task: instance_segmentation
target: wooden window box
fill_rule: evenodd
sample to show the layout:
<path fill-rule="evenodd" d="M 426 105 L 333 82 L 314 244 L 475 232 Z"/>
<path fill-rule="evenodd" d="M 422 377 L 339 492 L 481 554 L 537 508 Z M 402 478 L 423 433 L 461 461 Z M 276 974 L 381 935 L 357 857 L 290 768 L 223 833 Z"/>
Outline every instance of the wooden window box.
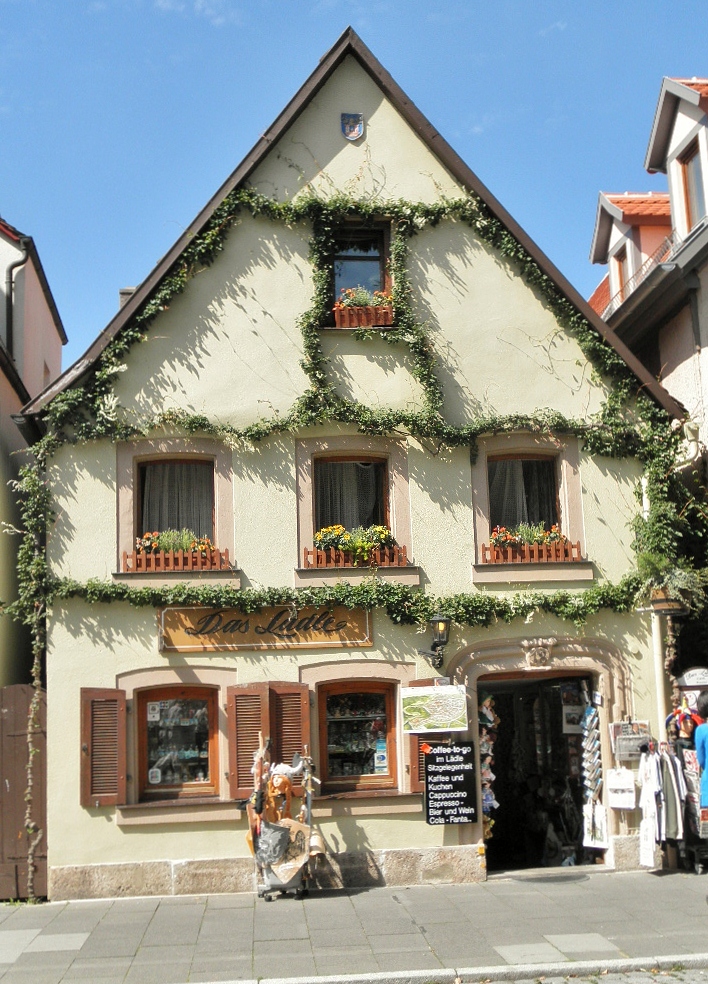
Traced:
<path fill-rule="evenodd" d="M 575 543 L 558 541 L 544 544 L 524 544 L 519 546 L 501 547 L 494 547 L 483 543 L 481 549 L 481 559 L 483 564 L 530 564 L 545 563 L 578 562 L 583 560 L 579 541 Z"/>
<path fill-rule="evenodd" d="M 232 569 L 229 560 L 228 550 L 215 550 L 207 550 L 204 554 L 200 551 L 158 551 L 150 553 L 142 552 L 122 553 L 121 573 L 212 571 L 227 571 Z"/>
<path fill-rule="evenodd" d="M 375 327 L 387 327 L 393 325 L 393 306 L 358 306 L 334 308 L 335 327 L 340 328 Z"/>
<path fill-rule="evenodd" d="M 372 552 L 370 561 L 355 561 L 353 552 L 330 548 L 322 550 L 304 548 L 304 568 L 346 568 L 375 566 L 380 567 L 408 567 L 407 550 L 406 546 L 376 547 Z"/>

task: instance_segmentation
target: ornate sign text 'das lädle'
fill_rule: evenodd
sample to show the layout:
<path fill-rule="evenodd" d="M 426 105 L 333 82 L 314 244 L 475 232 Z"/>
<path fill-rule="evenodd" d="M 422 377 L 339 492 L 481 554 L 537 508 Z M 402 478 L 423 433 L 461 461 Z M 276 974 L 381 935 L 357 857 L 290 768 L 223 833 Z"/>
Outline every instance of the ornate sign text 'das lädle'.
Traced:
<path fill-rule="evenodd" d="M 254 613 L 243 613 L 237 609 L 231 609 L 176 606 L 158 610 L 159 650 L 165 652 L 205 652 L 283 648 L 299 648 L 372 647 L 370 614 L 363 609 L 349 609 L 343 606 L 328 608 L 307 607 L 295 611 L 288 607 L 266 608 Z"/>

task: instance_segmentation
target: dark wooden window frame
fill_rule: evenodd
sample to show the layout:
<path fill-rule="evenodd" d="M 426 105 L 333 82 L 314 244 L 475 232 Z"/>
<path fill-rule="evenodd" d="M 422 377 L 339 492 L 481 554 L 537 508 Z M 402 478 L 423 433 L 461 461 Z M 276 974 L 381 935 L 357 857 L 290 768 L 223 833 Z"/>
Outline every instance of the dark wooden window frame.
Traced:
<path fill-rule="evenodd" d="M 335 246 L 330 261 L 330 268 L 331 286 L 330 291 L 332 307 L 338 299 L 335 295 L 335 264 L 342 254 L 338 248 L 337 241 L 347 237 L 351 239 L 378 237 L 380 245 L 379 252 L 381 290 L 389 292 L 392 286 L 389 265 L 391 231 L 389 222 L 377 221 L 368 226 L 358 223 L 338 228 L 334 233 Z M 333 314 L 329 324 L 334 325 Z"/>
<path fill-rule="evenodd" d="M 395 698 L 397 683 L 389 681 L 350 680 L 319 684 L 318 691 L 319 740 L 322 793 L 329 793 L 351 791 L 371 791 L 397 788 L 397 746 L 396 703 Z M 327 695 L 373 693 L 384 693 L 386 700 L 388 773 L 384 775 L 362 775 L 330 777 L 328 773 L 327 732 L 327 714 L 326 709 Z"/>
<path fill-rule="evenodd" d="M 617 272 L 618 284 L 619 289 L 615 292 L 620 295 L 621 300 L 624 300 L 626 296 L 626 288 L 629 280 L 628 271 L 628 256 L 627 245 L 625 244 L 617 252 L 614 256 L 615 267 Z"/>
<path fill-rule="evenodd" d="M 390 485 L 390 462 L 387 456 L 371 454 L 322 454 L 314 455 L 312 459 L 312 503 L 313 533 L 317 531 L 317 466 L 321 463 L 343 463 L 348 462 L 379 463 L 384 465 L 382 494 L 384 515 L 383 524 L 391 530 Z"/>
<path fill-rule="evenodd" d="M 216 485 L 216 463 L 214 457 L 195 455 L 166 455 L 162 456 L 139 457 L 134 459 L 134 489 L 138 492 L 133 498 L 134 522 L 134 537 L 139 537 L 147 530 L 143 529 L 142 516 L 142 508 L 145 476 L 144 472 L 145 466 L 172 463 L 203 464 L 205 467 L 210 465 L 212 469 L 212 530 L 210 538 L 214 543 L 216 518 L 215 511 Z"/>
<path fill-rule="evenodd" d="M 686 219 L 688 231 L 692 230 L 703 216 L 694 216 L 692 213 L 688 173 L 690 164 L 698 157 L 700 166 L 700 148 L 697 136 L 691 142 L 684 152 L 678 158 L 681 167 L 682 183 L 684 198 Z M 704 200 L 705 202 L 706 189 L 703 183 L 701 173 L 701 178 Z"/>
<path fill-rule="evenodd" d="M 137 751 L 138 797 L 140 801 L 149 802 L 156 800 L 185 799 L 193 797 L 217 797 L 219 793 L 218 719 L 219 705 L 219 688 L 215 686 L 199 685 L 168 684 L 163 686 L 136 691 L 134 695 L 134 704 L 137 716 Z M 169 699 L 175 699 L 180 697 L 187 699 L 207 700 L 209 704 L 209 782 L 175 784 L 178 788 L 167 790 L 163 788 L 150 788 L 147 779 L 147 727 L 145 709 L 147 702 Z"/>
<path fill-rule="evenodd" d="M 536 453 L 498 454 L 494 453 L 487 456 L 486 462 L 487 466 L 487 482 L 489 482 L 489 463 L 494 461 L 513 460 L 529 461 L 531 460 L 552 462 L 554 471 L 555 501 L 556 520 L 559 525 L 561 520 L 560 499 L 560 479 L 558 465 L 558 459 L 557 455 Z M 488 488 L 489 514 L 489 525 L 490 535 L 493 528 L 491 521 L 491 495 Z"/>

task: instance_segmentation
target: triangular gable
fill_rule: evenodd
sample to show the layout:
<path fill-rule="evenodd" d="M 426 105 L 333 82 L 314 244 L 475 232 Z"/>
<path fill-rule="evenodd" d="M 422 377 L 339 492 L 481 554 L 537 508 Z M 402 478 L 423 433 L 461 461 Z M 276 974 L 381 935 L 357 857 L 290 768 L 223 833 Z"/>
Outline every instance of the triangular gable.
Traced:
<path fill-rule="evenodd" d="M 24 407 L 23 414 L 33 418 L 55 396 L 90 372 L 95 361 L 110 342 L 142 307 L 194 237 L 202 230 L 218 207 L 232 190 L 247 181 L 275 144 L 305 109 L 346 57 L 352 56 L 372 78 L 402 117 L 459 184 L 467 191 L 475 194 L 518 241 L 542 270 L 599 334 L 621 357 L 651 395 L 671 416 L 684 417 L 682 409 L 647 371 L 523 230 L 411 101 L 352 29 L 348 28 L 320 62 L 315 70 L 250 152 L 106 327 L 84 355 L 51 386 Z"/>
<path fill-rule="evenodd" d="M 679 79 L 664 77 L 654 117 L 651 134 L 644 164 L 646 171 L 666 173 L 666 161 L 669 143 L 679 105 L 682 100 L 692 106 L 700 108 L 708 114 L 708 79 Z"/>

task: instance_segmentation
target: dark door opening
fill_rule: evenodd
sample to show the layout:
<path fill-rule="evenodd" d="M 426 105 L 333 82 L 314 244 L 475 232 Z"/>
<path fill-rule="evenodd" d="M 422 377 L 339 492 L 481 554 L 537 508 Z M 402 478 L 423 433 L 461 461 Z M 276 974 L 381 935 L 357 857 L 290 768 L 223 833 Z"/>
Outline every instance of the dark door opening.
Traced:
<path fill-rule="evenodd" d="M 489 786 L 498 805 L 490 812 L 493 819 L 492 836 L 486 842 L 487 869 L 493 871 L 588 863 L 594 859 L 594 853 L 583 849 L 582 731 L 580 725 L 584 704 L 580 681 L 585 679 L 591 692 L 590 680 L 581 676 L 536 680 L 481 680 L 478 685 L 479 703 L 491 695 L 498 722 L 494 729 L 491 759 L 485 757 L 486 742 L 480 741 L 481 771 L 484 797 L 485 776 L 493 775 Z"/>

